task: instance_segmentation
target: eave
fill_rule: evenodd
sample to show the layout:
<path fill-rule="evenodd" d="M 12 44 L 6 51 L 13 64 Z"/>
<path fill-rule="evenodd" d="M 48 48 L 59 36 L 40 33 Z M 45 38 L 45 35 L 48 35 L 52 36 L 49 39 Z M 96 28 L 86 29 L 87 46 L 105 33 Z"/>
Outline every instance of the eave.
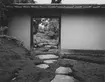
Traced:
<path fill-rule="evenodd" d="M 12 4 L 5 7 L 10 8 L 28 8 L 41 9 L 100 9 L 100 8 L 104 9 L 105 8 L 105 4 L 39 4 L 25 3 L 18 3 L 16 4 Z"/>

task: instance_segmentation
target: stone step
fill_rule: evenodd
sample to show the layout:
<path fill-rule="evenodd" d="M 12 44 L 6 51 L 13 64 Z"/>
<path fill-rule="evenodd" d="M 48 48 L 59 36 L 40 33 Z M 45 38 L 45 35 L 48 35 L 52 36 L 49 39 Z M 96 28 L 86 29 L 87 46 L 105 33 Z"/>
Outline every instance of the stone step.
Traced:
<path fill-rule="evenodd" d="M 72 73 L 72 71 L 70 67 L 64 67 L 60 66 L 62 67 L 57 68 L 55 72 L 55 73 L 60 74 L 65 74 Z"/>
<path fill-rule="evenodd" d="M 40 58 L 41 59 L 54 59 L 55 57 L 55 59 L 59 57 L 57 56 L 52 54 L 48 54 L 46 55 L 37 55 L 36 57 Z"/>
<path fill-rule="evenodd" d="M 44 63 L 50 64 L 56 62 L 58 60 L 44 60 Z"/>
<path fill-rule="evenodd" d="M 50 66 L 46 64 L 38 64 L 40 65 L 36 65 L 36 67 L 42 68 L 45 69 L 46 69 Z"/>
<path fill-rule="evenodd" d="M 55 78 L 50 82 L 78 82 L 74 77 L 65 75 L 56 75 Z"/>

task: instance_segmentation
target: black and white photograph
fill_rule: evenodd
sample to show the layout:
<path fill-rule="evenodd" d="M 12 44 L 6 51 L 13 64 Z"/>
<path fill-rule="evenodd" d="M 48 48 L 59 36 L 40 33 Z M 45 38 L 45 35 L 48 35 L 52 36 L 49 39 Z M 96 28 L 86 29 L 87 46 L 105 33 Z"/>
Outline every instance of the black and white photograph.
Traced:
<path fill-rule="evenodd" d="M 0 82 L 105 82 L 105 0 L 0 0 Z"/>

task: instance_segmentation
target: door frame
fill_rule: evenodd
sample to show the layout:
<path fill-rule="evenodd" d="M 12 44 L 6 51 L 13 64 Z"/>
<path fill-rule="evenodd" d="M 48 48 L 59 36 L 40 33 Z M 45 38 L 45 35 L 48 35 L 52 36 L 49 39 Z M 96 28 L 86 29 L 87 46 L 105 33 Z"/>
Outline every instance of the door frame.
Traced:
<path fill-rule="evenodd" d="M 39 18 L 45 18 L 43 17 L 48 18 L 58 18 L 59 20 L 59 39 L 58 48 L 58 52 L 62 51 L 61 50 L 61 15 L 57 16 L 49 16 L 51 15 L 46 16 L 42 15 L 38 16 L 32 15 L 31 18 L 31 28 L 30 32 L 31 30 L 30 35 L 30 49 L 33 49 L 33 18 L 36 18 L 34 17 Z"/>

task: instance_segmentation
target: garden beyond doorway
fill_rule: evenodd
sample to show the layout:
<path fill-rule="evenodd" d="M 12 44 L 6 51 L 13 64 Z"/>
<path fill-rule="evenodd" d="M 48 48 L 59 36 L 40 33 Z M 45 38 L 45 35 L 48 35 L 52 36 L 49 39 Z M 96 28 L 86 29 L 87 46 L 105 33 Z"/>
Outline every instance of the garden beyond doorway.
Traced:
<path fill-rule="evenodd" d="M 60 31 L 59 26 L 59 18 L 55 17 L 51 18 L 45 17 L 43 18 L 39 17 L 37 18 L 33 18 L 32 21 L 33 22 L 32 27 L 32 35 L 33 41 L 32 39 L 33 43 L 32 41 L 33 44 L 32 45 L 34 49 L 39 51 L 46 52 L 51 52 L 54 51 L 52 52 L 58 51 L 59 45 L 59 41 L 60 37 L 59 39 L 60 36 L 59 29 Z"/>

